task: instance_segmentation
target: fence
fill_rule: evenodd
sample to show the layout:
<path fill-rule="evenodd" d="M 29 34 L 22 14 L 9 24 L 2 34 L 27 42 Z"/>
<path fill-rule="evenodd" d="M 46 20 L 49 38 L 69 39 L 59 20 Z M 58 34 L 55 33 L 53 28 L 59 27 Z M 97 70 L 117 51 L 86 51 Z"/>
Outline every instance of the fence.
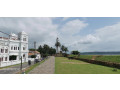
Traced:
<path fill-rule="evenodd" d="M 21 63 L 21 60 L 10 60 L 12 61 L 8 61 L 0 62 L 0 67 L 1 67 L 9 66 L 19 64 Z M 27 62 L 28 62 L 28 60 L 34 61 L 34 58 L 29 58 L 27 59 L 22 61 L 22 63 Z"/>

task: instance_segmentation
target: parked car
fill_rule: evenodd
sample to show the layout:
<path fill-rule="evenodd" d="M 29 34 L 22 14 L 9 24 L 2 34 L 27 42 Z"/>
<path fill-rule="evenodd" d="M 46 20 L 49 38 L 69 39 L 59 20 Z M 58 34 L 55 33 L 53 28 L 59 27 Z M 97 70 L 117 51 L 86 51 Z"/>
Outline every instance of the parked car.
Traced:
<path fill-rule="evenodd" d="M 35 59 L 34 62 L 35 63 L 37 63 L 41 61 L 39 59 Z"/>

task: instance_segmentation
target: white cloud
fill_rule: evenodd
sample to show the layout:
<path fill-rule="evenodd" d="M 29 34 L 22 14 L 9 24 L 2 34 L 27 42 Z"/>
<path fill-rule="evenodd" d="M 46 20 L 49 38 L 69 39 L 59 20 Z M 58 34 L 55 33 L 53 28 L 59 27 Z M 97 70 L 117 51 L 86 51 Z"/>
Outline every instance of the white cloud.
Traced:
<path fill-rule="evenodd" d="M 65 21 L 69 19 L 69 17 L 63 17 L 63 19 L 61 20 Z"/>
<path fill-rule="evenodd" d="M 28 32 L 30 44 L 35 41 L 39 42 L 37 43 L 39 44 L 43 44 L 45 42 L 53 42 L 57 36 L 57 25 L 55 25 L 52 23 L 52 19 L 50 18 L 0 18 L 0 30 L 4 31 L 4 32 L 8 33 L 12 32 L 17 33 L 21 31 L 25 31 L 27 34 Z"/>
<path fill-rule="evenodd" d="M 94 36 L 90 34 L 88 35 L 79 41 L 78 43 L 83 44 L 88 44 L 95 43 L 100 41 L 100 39 L 101 38 L 97 37 Z"/>
<path fill-rule="evenodd" d="M 73 20 L 68 22 L 64 25 L 63 26 L 61 29 L 63 35 L 64 34 L 68 34 L 72 35 L 80 32 L 80 30 L 81 30 L 86 27 L 87 27 L 88 24 L 84 22 L 77 19 L 75 20 Z"/>
<path fill-rule="evenodd" d="M 88 51 L 120 51 L 120 41 L 119 43 L 120 37 L 120 23 L 116 23 L 116 24 L 110 26 L 106 26 L 95 30 L 97 31 L 93 34 L 89 34 L 83 37 L 81 37 L 79 36 L 73 39 L 71 39 L 72 42 L 68 44 L 69 48 L 72 50 Z"/>
<path fill-rule="evenodd" d="M 93 34 L 91 34 L 95 36 L 93 37 L 98 38 L 96 40 L 98 41 L 96 43 L 92 43 L 85 47 L 88 49 L 85 50 L 84 48 L 84 51 L 120 51 L 120 46 L 119 48 L 120 44 L 120 41 L 119 43 L 120 37 L 120 23 L 116 23 L 116 24 L 110 26 L 106 26 L 102 28 L 95 30 L 97 31 Z M 92 40 L 91 38 L 90 40 Z"/>
<path fill-rule="evenodd" d="M 54 46 L 54 45 L 57 35 L 60 39 L 61 43 L 67 46 L 68 46 L 69 50 L 73 50 L 88 51 L 100 51 L 104 50 L 113 51 L 111 50 L 115 51 L 116 49 L 116 51 L 120 50 L 120 41 L 119 43 L 120 37 L 120 23 L 116 23 L 116 24 L 110 26 L 106 26 L 95 30 L 97 31 L 93 34 L 89 34 L 85 36 L 80 36 L 79 34 L 81 31 L 82 30 L 88 26 L 88 23 L 85 22 L 78 19 L 73 20 L 69 21 L 68 21 L 61 26 L 59 24 L 53 24 L 53 19 L 55 18 L 0 18 L 0 31 L 5 31 L 3 32 L 9 33 L 14 32 L 12 33 L 17 33 L 21 31 L 25 31 L 29 36 L 29 45 L 31 48 L 31 44 L 35 41 L 37 41 L 38 45 L 43 44 L 45 43 L 51 45 L 49 46 Z M 67 17 L 66 20 L 68 19 Z M 59 29 L 59 25 L 60 27 Z M 1 37 L 1 33 L 0 35 Z"/>

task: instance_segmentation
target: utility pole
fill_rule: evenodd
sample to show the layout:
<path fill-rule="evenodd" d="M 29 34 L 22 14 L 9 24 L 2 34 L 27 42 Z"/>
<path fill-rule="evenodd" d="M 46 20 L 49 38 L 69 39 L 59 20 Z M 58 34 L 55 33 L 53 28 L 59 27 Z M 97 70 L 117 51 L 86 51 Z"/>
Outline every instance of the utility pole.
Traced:
<path fill-rule="evenodd" d="M 35 51 L 34 49 L 34 55 L 36 55 L 36 40 L 34 43 L 34 47 Z"/>
<path fill-rule="evenodd" d="M 36 52 L 36 40 L 34 43 L 34 48 Z"/>
<path fill-rule="evenodd" d="M 22 55 L 21 58 L 20 57 L 21 60 L 21 64 L 20 69 L 22 72 Z"/>

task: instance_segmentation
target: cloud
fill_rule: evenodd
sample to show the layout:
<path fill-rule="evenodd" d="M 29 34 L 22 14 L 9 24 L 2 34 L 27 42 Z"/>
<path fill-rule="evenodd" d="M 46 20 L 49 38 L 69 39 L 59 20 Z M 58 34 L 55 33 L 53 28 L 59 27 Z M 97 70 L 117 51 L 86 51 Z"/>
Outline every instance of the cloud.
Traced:
<path fill-rule="evenodd" d="M 96 37 L 91 34 L 88 35 L 82 39 L 77 43 L 82 44 L 90 44 L 95 43 L 100 41 L 100 38 Z"/>
<path fill-rule="evenodd" d="M 24 32 L 28 33 L 29 37 L 29 44 L 31 44 L 35 41 L 37 41 L 38 44 L 43 44 L 45 42 L 53 42 L 57 36 L 57 25 L 55 25 L 52 23 L 52 19 L 50 18 L 0 18 L 0 30 L 6 32 L 6 33 L 10 33 L 12 32 L 17 34 L 17 33 L 21 31 L 26 31 Z"/>
<path fill-rule="evenodd" d="M 93 34 L 92 33 L 93 37 L 94 35 L 93 40 L 92 39 L 92 38 L 89 40 L 94 41 L 92 40 L 96 41 L 95 42 L 85 46 L 87 47 L 82 51 L 120 51 L 120 46 L 119 48 L 120 44 L 120 41 L 119 43 L 120 37 L 119 33 L 120 35 L 120 23 L 118 23 L 108 26 L 103 27 L 95 30 L 97 31 Z M 95 40 L 94 38 L 94 37 L 97 38 Z"/>
<path fill-rule="evenodd" d="M 69 19 L 71 17 L 63 17 L 62 21 L 65 21 Z"/>
<path fill-rule="evenodd" d="M 90 26 L 89 22 L 80 20 L 81 19 L 75 19 L 67 20 L 70 18 L 61 18 L 63 21 L 60 22 L 63 24 L 60 24 L 53 21 L 55 21 L 54 19 L 56 18 L 48 18 L 44 17 L 46 18 L 0 18 L 0 31 L 3 31 L 10 34 L 12 32 L 17 34 L 17 33 L 21 31 L 25 31 L 29 36 L 29 47 L 33 47 L 33 42 L 36 41 L 37 43 L 37 45 L 45 44 L 45 43 L 53 47 L 56 40 L 56 37 L 59 37 L 61 44 L 68 46 L 70 52 L 71 50 L 90 51 L 105 51 L 103 50 L 110 51 L 116 51 L 120 50 L 120 41 L 119 43 L 120 37 L 120 22 L 109 26 L 106 26 L 96 29 L 94 33 L 92 32 L 83 36 L 80 35 L 81 31 L 86 30 L 83 32 L 87 32 L 87 27 Z M 3 34 L 0 34 L 0 36 L 3 36 Z M 66 22 L 64 22 L 65 19 Z"/>
<path fill-rule="evenodd" d="M 61 30 L 62 34 L 68 34 L 73 35 L 80 32 L 80 30 L 81 30 L 89 25 L 87 24 L 89 23 L 86 23 L 80 20 L 76 19 L 76 20 L 69 21 L 64 25 L 63 26 L 60 30 Z"/>
<path fill-rule="evenodd" d="M 74 36 L 74 39 L 71 39 L 71 43 L 67 44 L 70 49 L 73 50 L 88 51 L 120 51 L 120 44 L 119 39 L 120 41 L 120 34 L 119 36 L 120 32 L 120 22 L 109 26 L 102 27 L 98 29 L 95 30 L 95 33 L 86 35 L 87 36 L 84 36 L 80 37 L 82 36 L 78 36 L 75 38 Z"/>

